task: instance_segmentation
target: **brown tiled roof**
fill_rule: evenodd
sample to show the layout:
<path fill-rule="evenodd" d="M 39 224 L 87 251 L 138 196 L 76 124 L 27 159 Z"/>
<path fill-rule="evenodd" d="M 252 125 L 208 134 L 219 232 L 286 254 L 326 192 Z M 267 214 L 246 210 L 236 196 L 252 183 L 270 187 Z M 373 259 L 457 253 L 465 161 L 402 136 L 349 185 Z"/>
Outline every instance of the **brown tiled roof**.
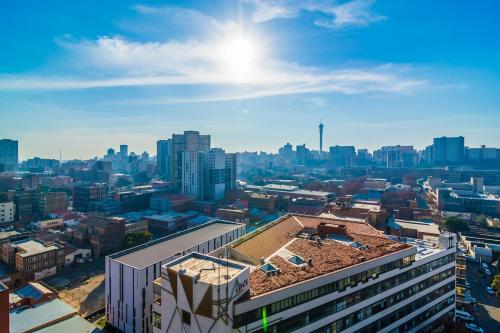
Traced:
<path fill-rule="evenodd" d="M 366 223 L 354 222 L 299 215 L 292 215 L 277 222 L 235 246 L 237 250 L 255 259 L 271 257 L 270 262 L 280 269 L 280 274 L 269 276 L 258 268 L 253 270 L 250 275 L 250 297 L 259 295 L 325 274 L 329 273 L 370 260 L 406 249 L 411 246 L 406 244 L 393 241 L 384 236 L 381 232 Z M 315 241 L 301 238 L 296 238 L 296 234 L 305 229 L 316 229 L 320 223 L 325 223 L 346 226 L 348 239 L 359 243 L 368 247 L 363 249 L 358 249 L 344 243 L 333 240 L 324 239 L 319 243 Z M 282 248 L 283 248 L 305 259 L 312 258 L 312 265 L 304 269 L 290 263 L 278 255 L 271 255 Z"/>

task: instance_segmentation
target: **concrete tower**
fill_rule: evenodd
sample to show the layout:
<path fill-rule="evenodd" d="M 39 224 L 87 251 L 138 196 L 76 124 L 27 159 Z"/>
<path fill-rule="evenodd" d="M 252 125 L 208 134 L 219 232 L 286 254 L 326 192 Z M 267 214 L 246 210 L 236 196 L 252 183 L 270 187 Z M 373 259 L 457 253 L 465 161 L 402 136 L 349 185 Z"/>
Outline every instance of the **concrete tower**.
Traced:
<path fill-rule="evenodd" d="M 323 151 L 323 134 L 324 124 L 323 126 L 322 121 L 320 121 L 319 128 L 319 137 L 320 139 L 319 144 L 319 148 L 320 156 L 322 155 Z"/>

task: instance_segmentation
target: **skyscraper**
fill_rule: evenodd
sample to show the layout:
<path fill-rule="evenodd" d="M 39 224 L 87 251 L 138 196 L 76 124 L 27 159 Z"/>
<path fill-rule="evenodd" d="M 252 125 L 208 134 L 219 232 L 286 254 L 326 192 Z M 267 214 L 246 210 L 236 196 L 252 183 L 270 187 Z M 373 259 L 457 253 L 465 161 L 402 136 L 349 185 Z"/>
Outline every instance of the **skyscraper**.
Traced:
<path fill-rule="evenodd" d="M 324 126 L 321 121 L 319 125 L 319 140 L 320 138 L 319 145 L 319 149 L 320 157 L 321 157 L 323 150 L 323 132 Z"/>
<path fill-rule="evenodd" d="M 121 145 L 120 146 L 120 155 L 121 159 L 125 160 L 128 156 L 128 145 L 123 144 Z"/>
<path fill-rule="evenodd" d="M 0 139 L 0 165 L 3 165 L 4 169 L 8 171 L 13 171 L 17 168 L 18 162 L 18 141 L 9 139 Z"/>
<path fill-rule="evenodd" d="M 457 137 L 446 137 L 434 138 L 433 143 L 433 164 L 445 164 L 449 163 L 453 164 L 462 162 L 464 159 L 465 148 L 464 145 L 464 137 L 461 136 Z"/>
<path fill-rule="evenodd" d="M 161 140 L 157 141 L 157 172 L 159 176 L 167 179 L 171 179 L 171 168 L 172 146 L 172 142 L 171 138 L 166 140 Z"/>
<path fill-rule="evenodd" d="M 201 135 L 196 131 L 185 131 L 184 134 L 173 134 L 172 139 L 171 177 L 173 185 L 184 194 L 189 195 L 194 195 L 199 199 L 204 198 L 204 167 L 206 155 L 210 149 L 210 135 Z"/>

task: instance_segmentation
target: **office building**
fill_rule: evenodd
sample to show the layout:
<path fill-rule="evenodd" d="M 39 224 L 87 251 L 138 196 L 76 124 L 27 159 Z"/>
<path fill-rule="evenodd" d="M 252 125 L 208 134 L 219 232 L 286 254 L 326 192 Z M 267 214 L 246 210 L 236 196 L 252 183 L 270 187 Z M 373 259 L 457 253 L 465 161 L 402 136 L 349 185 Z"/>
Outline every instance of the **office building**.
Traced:
<path fill-rule="evenodd" d="M 18 161 L 18 141 L 9 139 L 0 139 L 0 165 L 3 165 L 4 170 L 9 171 L 13 171 L 17 169 Z"/>
<path fill-rule="evenodd" d="M 354 146 L 340 146 L 336 145 L 329 148 L 329 157 L 332 164 L 337 167 L 341 167 L 350 166 L 354 164 L 356 156 L 356 151 Z"/>
<path fill-rule="evenodd" d="M 100 256 L 114 252 L 121 247 L 125 234 L 125 221 L 122 219 L 107 218 L 94 216 L 83 220 L 79 223 L 78 227 L 74 232 L 75 243 L 78 245 L 84 245 L 90 247 L 94 256 Z"/>
<path fill-rule="evenodd" d="M 153 291 L 154 280 L 160 276 L 161 266 L 185 254 L 193 252 L 207 253 L 227 244 L 244 235 L 246 227 L 242 224 L 222 221 L 214 221 L 152 241 L 143 245 L 125 251 L 119 252 L 107 257 L 105 263 L 105 287 L 106 317 L 108 323 L 126 333 L 132 332 L 141 333 L 153 332 L 152 315 L 151 311 L 154 302 Z"/>
<path fill-rule="evenodd" d="M 227 191 L 231 191 L 236 190 L 237 167 L 237 154 L 235 153 L 226 153 L 225 156 L 225 190 Z"/>
<path fill-rule="evenodd" d="M 15 265 L 16 271 L 24 274 L 26 280 L 39 280 L 55 274 L 58 270 L 63 268 L 65 259 L 64 254 L 64 247 L 58 243 L 48 242 L 44 242 L 40 240 L 28 239 L 21 240 L 2 244 L 2 259 L 5 263 Z"/>
<path fill-rule="evenodd" d="M 2 223 L 6 223 L 13 222 L 15 217 L 15 207 L 14 202 L 10 201 L 0 201 L 0 227 Z"/>
<path fill-rule="evenodd" d="M 73 210 L 77 211 L 86 212 L 90 211 L 90 206 L 92 202 L 96 202 L 106 200 L 109 188 L 107 184 L 103 183 L 95 183 L 95 184 L 75 186 L 73 190 Z"/>
<path fill-rule="evenodd" d="M 124 144 L 123 144 L 119 146 L 119 153 L 120 157 L 122 160 L 126 160 L 128 157 L 129 156 L 128 151 L 128 145 Z"/>
<path fill-rule="evenodd" d="M 47 192 L 39 191 L 36 195 L 36 207 L 39 217 L 46 217 L 50 213 L 57 211 L 68 211 L 68 197 L 66 192 Z"/>
<path fill-rule="evenodd" d="M 304 144 L 301 145 L 297 145 L 296 148 L 296 163 L 299 165 L 305 165 L 309 159 L 309 149 L 305 147 L 307 146 Z"/>
<path fill-rule="evenodd" d="M 457 137 L 446 137 L 434 138 L 433 145 L 433 163 L 438 165 L 449 164 L 454 164 L 458 163 L 463 162 L 464 158 L 465 149 L 464 144 L 464 137 L 461 136 Z"/>
<path fill-rule="evenodd" d="M 36 202 L 36 191 L 29 189 L 24 190 L 22 189 L 16 189 L 13 197 L 15 208 L 15 220 L 23 223 L 27 222 L 31 222 L 36 216 L 36 211 L 34 203 Z"/>
<path fill-rule="evenodd" d="M 154 283 L 155 299 L 153 306 L 153 332 L 270 332 L 415 332 L 427 329 L 432 330 L 434 324 L 453 320 L 455 307 L 455 272 L 456 234 L 444 234 L 432 240 L 426 241 L 407 239 L 403 242 L 383 234 L 366 223 L 330 219 L 301 215 L 288 215 L 210 254 L 190 253 L 162 266 L 161 275 Z"/>
<path fill-rule="evenodd" d="M 226 170 L 226 155 L 224 150 L 219 148 L 213 148 L 206 154 L 205 169 L 205 199 L 212 200 L 221 200 L 224 198 L 225 188 L 226 180 L 225 182 Z"/>
<path fill-rule="evenodd" d="M 171 176 L 171 169 L 172 147 L 172 139 L 162 140 L 157 141 L 157 174 L 161 177 L 170 180 Z"/>

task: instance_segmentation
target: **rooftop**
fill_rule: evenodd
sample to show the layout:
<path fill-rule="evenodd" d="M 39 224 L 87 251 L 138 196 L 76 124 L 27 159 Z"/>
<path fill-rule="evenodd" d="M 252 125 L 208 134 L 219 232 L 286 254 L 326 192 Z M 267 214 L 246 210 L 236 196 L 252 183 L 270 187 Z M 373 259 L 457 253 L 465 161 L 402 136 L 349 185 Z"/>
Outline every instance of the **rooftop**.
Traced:
<path fill-rule="evenodd" d="M 52 243 L 43 244 L 43 242 L 36 240 L 31 239 L 27 240 L 24 240 L 12 243 L 18 248 L 22 250 L 22 252 L 18 252 L 18 256 L 25 257 L 36 255 L 42 253 L 48 252 L 49 251 L 58 250 L 60 247 Z"/>
<path fill-rule="evenodd" d="M 438 225 L 434 223 L 429 223 L 417 221 L 409 221 L 396 219 L 391 223 L 390 221 L 391 227 L 394 223 L 397 227 L 408 229 L 414 229 L 422 233 L 434 234 L 434 235 L 438 236 L 440 233 Z"/>
<path fill-rule="evenodd" d="M 55 299 L 32 307 L 26 308 L 26 307 L 14 309 L 9 312 L 10 322 L 10 333 L 15 333 L 36 330 L 36 328 L 51 322 L 56 321 L 66 316 L 69 316 L 76 313 L 76 310 L 59 299 Z"/>
<path fill-rule="evenodd" d="M 381 232 L 364 222 L 357 222 L 302 215 L 288 215 L 247 235 L 232 243 L 232 250 L 237 258 L 247 258 L 246 263 L 255 267 L 250 274 L 250 296 L 256 296 L 322 275 L 333 272 L 367 261 L 404 250 L 413 246 L 389 239 Z M 270 276 L 261 269 L 255 269 L 264 263 L 273 265 L 281 273 Z M 309 265 L 301 262 L 310 260 L 310 264 L 307 269 L 300 269 L 299 265 Z"/>
<path fill-rule="evenodd" d="M 138 269 L 142 269 L 167 258 L 210 240 L 221 235 L 237 229 L 244 225 L 241 224 L 223 221 L 214 221 L 170 235 L 124 251 L 113 254 L 109 258 Z"/>
<path fill-rule="evenodd" d="M 222 284 L 233 278 L 241 272 L 246 266 L 237 264 L 231 261 L 227 261 L 223 259 L 215 258 L 210 256 L 194 253 L 186 257 L 184 257 L 178 262 L 173 262 L 168 268 L 192 277 L 196 277 L 198 281 L 204 282 L 210 284 Z"/>

